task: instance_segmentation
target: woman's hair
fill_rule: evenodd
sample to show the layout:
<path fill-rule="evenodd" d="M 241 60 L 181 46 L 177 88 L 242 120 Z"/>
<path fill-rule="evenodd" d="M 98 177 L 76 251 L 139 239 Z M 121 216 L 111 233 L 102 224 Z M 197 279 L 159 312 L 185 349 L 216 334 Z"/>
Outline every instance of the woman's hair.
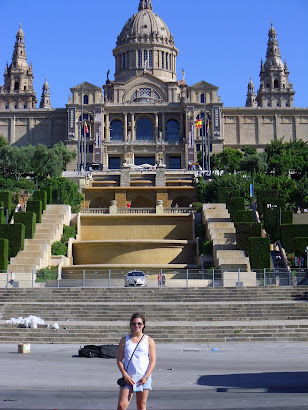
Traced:
<path fill-rule="evenodd" d="M 140 313 L 139 314 L 138 312 L 133 314 L 130 320 L 130 327 L 132 331 L 132 323 L 134 319 L 140 318 L 142 321 L 144 326 L 143 327 L 142 332 L 144 332 L 146 325 L 146 320 L 144 315 Z"/>

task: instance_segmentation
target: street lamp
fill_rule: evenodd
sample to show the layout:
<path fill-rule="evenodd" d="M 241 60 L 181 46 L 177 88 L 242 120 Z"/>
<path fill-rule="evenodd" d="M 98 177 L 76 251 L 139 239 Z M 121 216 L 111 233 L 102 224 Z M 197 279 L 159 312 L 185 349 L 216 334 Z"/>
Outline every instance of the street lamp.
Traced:
<path fill-rule="evenodd" d="M 307 255 L 307 269 L 308 267 L 308 246 L 306 246 L 305 251 Z"/>

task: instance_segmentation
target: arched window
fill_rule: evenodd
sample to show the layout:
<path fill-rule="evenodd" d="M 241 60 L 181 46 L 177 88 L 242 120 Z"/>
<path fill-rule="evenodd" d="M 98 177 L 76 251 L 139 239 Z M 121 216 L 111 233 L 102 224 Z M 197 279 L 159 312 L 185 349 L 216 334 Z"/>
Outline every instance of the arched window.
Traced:
<path fill-rule="evenodd" d="M 279 88 L 279 82 L 276 78 L 274 81 L 274 88 Z"/>
<path fill-rule="evenodd" d="M 88 105 L 89 103 L 89 99 L 88 95 L 84 95 L 83 99 L 83 103 L 84 105 Z"/>
<path fill-rule="evenodd" d="M 138 52 L 138 68 L 142 68 L 142 52 L 140 49 Z"/>
<path fill-rule="evenodd" d="M 112 120 L 110 127 L 110 140 L 113 141 L 123 141 L 123 124 L 121 121 L 117 120 L 113 121 Z"/>
<path fill-rule="evenodd" d="M 178 142 L 179 140 L 180 135 L 179 132 L 179 125 L 177 121 L 173 120 L 169 120 L 166 125 L 166 141 L 173 142 Z"/>
<path fill-rule="evenodd" d="M 14 90 L 17 91 L 19 90 L 19 83 L 17 80 L 14 85 Z"/>
<path fill-rule="evenodd" d="M 153 140 L 153 126 L 152 122 L 149 119 L 145 118 L 141 118 L 137 123 L 136 136 L 136 140 L 141 141 L 149 140 Z"/>
<path fill-rule="evenodd" d="M 201 95 L 201 103 L 204 104 L 205 100 L 205 96 L 203 92 Z"/>

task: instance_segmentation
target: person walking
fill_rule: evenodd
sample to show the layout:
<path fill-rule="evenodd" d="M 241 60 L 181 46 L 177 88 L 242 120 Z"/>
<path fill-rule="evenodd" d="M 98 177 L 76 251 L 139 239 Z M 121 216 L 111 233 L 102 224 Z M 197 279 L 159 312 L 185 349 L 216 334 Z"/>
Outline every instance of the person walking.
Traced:
<path fill-rule="evenodd" d="M 130 403 L 134 392 L 136 392 L 136 400 L 137 410 L 146 410 L 146 405 L 149 392 L 152 388 L 152 373 L 155 367 L 156 361 L 156 350 L 154 340 L 144 333 L 146 322 L 144 315 L 140 313 L 136 313 L 131 316 L 130 325 L 131 333 L 121 339 L 118 347 L 117 362 L 118 367 L 123 376 L 125 381 L 125 385 L 120 387 L 117 410 L 126 410 Z"/>
<path fill-rule="evenodd" d="M 14 287 L 15 275 L 13 271 L 11 271 L 10 275 L 10 279 L 9 283 L 11 284 L 11 287 Z"/>
<path fill-rule="evenodd" d="M 166 276 L 164 272 L 162 275 L 162 287 L 166 287 Z"/>
<path fill-rule="evenodd" d="M 160 271 L 158 274 L 158 287 L 162 287 L 162 277 Z"/>

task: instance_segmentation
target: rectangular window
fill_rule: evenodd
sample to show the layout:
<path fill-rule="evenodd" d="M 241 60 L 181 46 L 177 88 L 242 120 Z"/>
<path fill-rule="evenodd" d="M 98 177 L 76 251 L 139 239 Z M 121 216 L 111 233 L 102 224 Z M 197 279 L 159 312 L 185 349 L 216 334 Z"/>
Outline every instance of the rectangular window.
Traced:
<path fill-rule="evenodd" d="M 119 157 L 109 157 L 109 169 L 120 170 L 121 168 L 121 158 Z"/>
<path fill-rule="evenodd" d="M 147 50 L 144 50 L 144 64 L 148 59 L 148 54 Z"/>
<path fill-rule="evenodd" d="M 123 53 L 122 58 L 123 58 L 123 62 L 122 69 L 125 70 L 126 66 L 126 57 L 125 53 Z"/>
<path fill-rule="evenodd" d="M 89 145 L 89 153 L 93 153 L 93 145 Z"/>
<path fill-rule="evenodd" d="M 162 69 L 164 69 L 164 52 L 162 52 L 161 56 L 162 54 Z"/>
<path fill-rule="evenodd" d="M 169 169 L 181 169 L 181 157 L 179 156 L 170 156 L 169 159 Z"/>
<path fill-rule="evenodd" d="M 152 68 L 153 66 L 153 52 L 151 51 L 149 51 L 149 68 Z"/>
<path fill-rule="evenodd" d="M 166 53 L 166 70 L 170 69 L 169 68 L 168 61 L 169 61 L 168 57 L 168 53 Z"/>

